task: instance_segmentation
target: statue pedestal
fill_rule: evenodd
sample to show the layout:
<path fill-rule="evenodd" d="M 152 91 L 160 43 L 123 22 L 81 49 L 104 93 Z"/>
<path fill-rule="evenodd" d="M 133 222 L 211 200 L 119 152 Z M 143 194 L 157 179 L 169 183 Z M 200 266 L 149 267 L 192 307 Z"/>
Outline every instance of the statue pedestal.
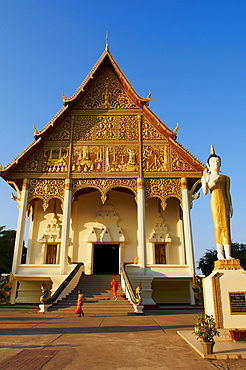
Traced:
<path fill-rule="evenodd" d="M 203 281 L 204 302 L 205 308 L 205 313 L 209 315 L 213 315 L 218 328 L 223 328 L 227 329 L 232 328 L 238 328 L 236 329 L 246 328 L 246 273 L 240 265 L 240 259 L 235 259 L 231 260 L 216 260 L 213 272 L 207 277 Z"/>

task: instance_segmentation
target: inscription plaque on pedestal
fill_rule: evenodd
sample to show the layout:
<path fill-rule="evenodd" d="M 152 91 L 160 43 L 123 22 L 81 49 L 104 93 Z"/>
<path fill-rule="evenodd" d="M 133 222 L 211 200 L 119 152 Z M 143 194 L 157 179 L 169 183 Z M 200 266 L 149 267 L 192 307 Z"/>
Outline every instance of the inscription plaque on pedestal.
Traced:
<path fill-rule="evenodd" d="M 232 315 L 233 314 L 246 314 L 246 292 L 229 292 L 230 310 Z"/>

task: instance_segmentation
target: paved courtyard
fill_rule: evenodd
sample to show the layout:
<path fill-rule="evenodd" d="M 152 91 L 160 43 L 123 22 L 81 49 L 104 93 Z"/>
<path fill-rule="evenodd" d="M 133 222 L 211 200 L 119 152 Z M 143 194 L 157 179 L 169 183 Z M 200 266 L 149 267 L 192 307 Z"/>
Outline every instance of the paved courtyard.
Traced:
<path fill-rule="evenodd" d="M 246 369 L 246 359 L 228 360 L 206 360 L 200 356 L 178 335 L 176 331 L 191 330 L 198 312 L 193 310 L 187 311 L 169 310 L 158 312 L 154 312 L 141 316 L 132 315 L 128 316 L 100 317 L 91 316 L 79 318 L 75 315 L 61 310 L 52 312 L 43 315 L 37 314 L 38 310 L 34 308 L 24 308 L 0 307 L 0 369 L 9 370 L 35 370 L 84 369 L 108 370 L 113 369 L 171 370 L 176 369 L 204 370 L 221 369 Z"/>

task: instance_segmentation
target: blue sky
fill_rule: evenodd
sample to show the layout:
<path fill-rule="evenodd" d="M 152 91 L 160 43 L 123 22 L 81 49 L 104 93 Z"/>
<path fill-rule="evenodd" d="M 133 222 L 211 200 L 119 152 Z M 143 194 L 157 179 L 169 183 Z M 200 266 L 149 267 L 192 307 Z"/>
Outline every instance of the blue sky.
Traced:
<path fill-rule="evenodd" d="M 0 70 L 0 162 L 4 167 L 21 152 L 33 139 L 33 123 L 39 131 L 62 107 L 61 94 L 63 90 L 67 97 L 71 96 L 84 79 L 104 50 L 105 44 L 105 32 L 109 31 L 109 46 L 112 54 L 139 95 L 146 97 L 152 91 L 150 107 L 171 130 L 179 123 L 178 141 L 201 161 L 205 162 L 209 154 L 210 143 L 214 145 L 216 152 L 222 159 L 221 172 L 230 176 L 234 215 L 232 219 L 232 238 L 234 242 L 246 243 L 245 227 L 246 205 L 245 143 L 246 103 L 246 2 L 242 0 L 180 0 L 144 1 L 54 0 L 20 0 L 0 1 L 0 43 L 1 47 Z M 213 227 L 209 209 L 209 196 L 201 195 L 200 199 L 194 202 L 192 212 L 193 232 L 196 261 L 200 258 L 206 250 L 214 247 Z M 17 204 L 10 198 L 11 188 L 0 178 L 0 225 L 15 229 L 17 222 Z"/>

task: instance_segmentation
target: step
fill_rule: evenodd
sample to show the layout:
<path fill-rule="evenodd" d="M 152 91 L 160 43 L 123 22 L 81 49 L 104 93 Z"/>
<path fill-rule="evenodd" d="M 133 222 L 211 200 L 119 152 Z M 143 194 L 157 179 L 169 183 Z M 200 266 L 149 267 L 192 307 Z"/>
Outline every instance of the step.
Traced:
<path fill-rule="evenodd" d="M 117 280 L 120 284 L 120 276 L 112 275 L 83 275 L 80 280 L 73 292 L 67 297 L 60 302 L 53 306 L 50 310 L 53 311 L 57 311 L 62 310 L 62 312 L 74 312 L 76 307 L 77 295 L 77 291 L 81 290 L 85 297 L 83 307 L 86 316 L 124 316 L 133 313 L 133 310 L 129 303 L 126 299 L 124 293 L 120 287 L 118 293 L 118 297 L 116 301 L 113 299 L 112 294 L 110 283 L 113 279 Z"/>

